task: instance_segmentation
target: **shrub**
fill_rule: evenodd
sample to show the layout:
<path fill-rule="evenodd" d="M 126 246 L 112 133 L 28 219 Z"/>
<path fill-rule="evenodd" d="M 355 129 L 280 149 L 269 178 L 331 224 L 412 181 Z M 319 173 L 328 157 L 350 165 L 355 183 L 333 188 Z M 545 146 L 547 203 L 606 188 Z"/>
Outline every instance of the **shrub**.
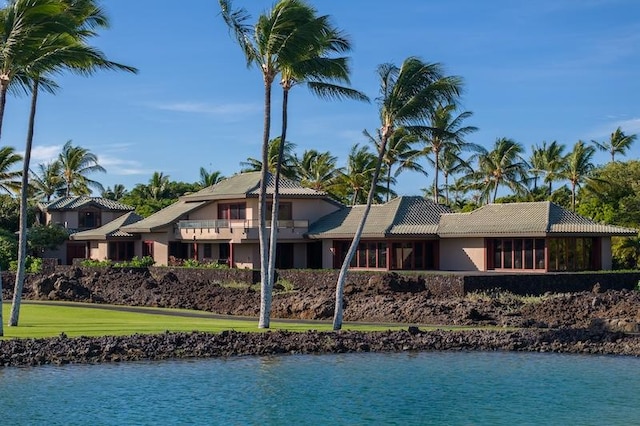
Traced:
<path fill-rule="evenodd" d="M 25 272 L 30 273 L 37 273 L 41 272 L 42 268 L 42 259 L 34 257 L 28 255 L 25 260 Z M 16 260 L 11 261 L 9 266 L 9 270 L 16 273 L 18 266 L 18 261 Z"/>
<path fill-rule="evenodd" d="M 134 256 L 130 261 L 118 262 L 113 265 L 115 267 L 122 267 L 143 268 L 153 266 L 155 262 L 151 256 L 145 256 L 141 258 Z"/>
<path fill-rule="evenodd" d="M 106 259 L 101 261 L 99 260 L 89 259 L 82 260 L 81 265 L 81 266 L 90 267 L 107 267 L 112 265 L 111 261 Z"/>

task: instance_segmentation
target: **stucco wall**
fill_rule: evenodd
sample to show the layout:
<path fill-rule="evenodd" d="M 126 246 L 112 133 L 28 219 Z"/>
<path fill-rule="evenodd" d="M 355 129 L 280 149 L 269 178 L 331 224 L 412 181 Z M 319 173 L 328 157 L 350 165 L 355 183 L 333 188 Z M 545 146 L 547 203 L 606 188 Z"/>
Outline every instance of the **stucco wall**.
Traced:
<path fill-rule="evenodd" d="M 338 207 L 334 204 L 330 203 L 325 200 L 319 199 L 296 199 L 294 200 L 281 200 L 284 201 L 288 201 L 292 202 L 292 216 L 294 220 L 308 220 L 310 224 L 316 221 L 323 216 L 338 210 Z"/>
<path fill-rule="evenodd" d="M 255 244 L 234 244 L 232 249 L 234 266 L 241 269 L 250 269 L 259 268 L 260 266 L 259 245 Z"/>
<path fill-rule="evenodd" d="M 612 270 L 612 262 L 611 241 L 611 237 L 601 237 L 601 268 L 604 270 Z"/>
<path fill-rule="evenodd" d="M 485 259 L 484 238 L 457 238 L 455 239 L 440 239 L 440 270 L 447 271 L 484 271 L 486 267 L 485 264 Z"/>

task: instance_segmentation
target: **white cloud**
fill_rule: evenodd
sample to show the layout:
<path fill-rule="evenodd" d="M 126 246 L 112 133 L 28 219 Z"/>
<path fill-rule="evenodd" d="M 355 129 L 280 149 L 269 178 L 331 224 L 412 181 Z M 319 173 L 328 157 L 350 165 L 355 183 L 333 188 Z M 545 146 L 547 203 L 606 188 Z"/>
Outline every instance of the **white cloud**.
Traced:
<path fill-rule="evenodd" d="M 100 165 L 106 169 L 109 174 L 122 176 L 139 175 L 143 175 L 151 173 L 150 169 L 145 169 L 141 164 L 141 163 L 135 160 L 128 160 L 108 155 L 98 155 L 98 161 Z"/>
<path fill-rule="evenodd" d="M 632 118 L 630 119 L 610 121 L 607 123 L 599 126 L 589 133 L 591 139 L 599 139 L 608 138 L 619 126 L 626 135 L 640 134 L 640 118 Z"/>
<path fill-rule="evenodd" d="M 240 114 L 255 113 L 260 112 L 263 107 L 259 104 L 254 103 L 222 104 L 213 104 L 193 102 L 176 102 L 172 103 L 167 103 L 151 104 L 150 107 L 161 110 L 177 112 L 202 114 L 224 116 L 231 116 Z"/>
<path fill-rule="evenodd" d="M 62 145 L 53 145 L 49 146 L 37 146 L 32 148 L 31 153 L 31 164 L 35 165 L 40 164 L 46 164 L 51 162 L 57 159 L 62 149 Z"/>

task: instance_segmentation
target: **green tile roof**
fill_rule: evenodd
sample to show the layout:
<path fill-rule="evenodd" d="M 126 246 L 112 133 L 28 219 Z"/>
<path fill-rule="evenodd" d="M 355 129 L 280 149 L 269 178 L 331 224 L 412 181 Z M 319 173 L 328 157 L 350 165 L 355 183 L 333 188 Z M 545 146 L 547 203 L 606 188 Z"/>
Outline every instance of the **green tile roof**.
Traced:
<path fill-rule="evenodd" d="M 153 232 L 169 225 L 178 220 L 184 215 L 200 207 L 206 203 L 205 201 L 187 202 L 184 198 L 175 203 L 133 224 L 125 226 L 122 230 L 130 233 Z"/>
<path fill-rule="evenodd" d="M 73 210 L 89 206 L 97 207 L 103 210 L 120 211 L 130 211 L 134 210 L 134 207 L 120 203 L 120 202 L 100 197 L 76 196 L 71 196 L 67 197 L 62 197 L 53 201 L 39 203 L 40 209 L 48 211 Z"/>
<path fill-rule="evenodd" d="M 394 199 L 384 204 L 372 205 L 363 232 L 363 238 L 380 238 L 394 236 L 430 235 L 435 237 L 439 219 L 442 213 L 451 212 L 448 208 L 437 204 L 418 196 L 402 196 Z M 311 224 L 307 235 L 311 238 L 351 238 L 355 233 L 364 213 L 365 205 L 357 205 L 337 211 L 321 218 L 315 223 Z"/>
<path fill-rule="evenodd" d="M 440 236 L 445 238 L 475 236 L 479 237 L 488 236 L 532 236 L 565 235 L 600 236 L 607 235 L 629 236 L 638 235 L 638 230 L 597 223 L 567 210 L 551 202 L 538 202 L 497 204 L 489 204 L 469 213 L 454 213 L 442 215 L 437 231 Z"/>
<path fill-rule="evenodd" d="M 141 220 L 143 218 L 134 212 L 129 212 L 102 226 L 94 229 L 78 232 L 70 235 L 70 240 L 80 240 L 84 241 L 91 240 L 105 240 L 111 237 L 133 237 L 133 234 L 123 231 L 121 228 L 128 225 L 133 224 Z"/>

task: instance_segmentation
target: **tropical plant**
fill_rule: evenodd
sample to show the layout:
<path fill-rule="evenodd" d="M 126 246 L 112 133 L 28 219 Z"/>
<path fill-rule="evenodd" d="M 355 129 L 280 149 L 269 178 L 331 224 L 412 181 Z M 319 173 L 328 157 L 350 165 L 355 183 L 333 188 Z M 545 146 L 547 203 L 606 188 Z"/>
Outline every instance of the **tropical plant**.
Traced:
<path fill-rule="evenodd" d="M 301 159 L 296 159 L 296 173 L 301 185 L 311 188 L 318 191 L 333 193 L 337 178 L 343 169 L 336 166 L 338 157 L 331 155 L 329 151 L 321 153 L 315 150 L 306 150 L 303 154 Z"/>
<path fill-rule="evenodd" d="M 451 146 L 441 152 L 440 167 L 444 178 L 445 204 L 450 205 L 450 190 L 454 191 L 454 198 L 457 199 L 460 194 L 466 192 L 466 188 L 459 186 L 462 182 L 462 180 L 457 178 L 451 186 L 449 183 L 449 176 L 461 174 L 465 175 L 473 172 L 472 162 L 476 159 L 476 153 L 466 160 L 461 157 L 461 151 L 462 147 L 456 146 Z"/>
<path fill-rule="evenodd" d="M 522 145 L 512 139 L 504 138 L 498 138 L 495 142 L 492 150 L 480 154 L 478 158 L 478 170 L 468 175 L 467 179 L 471 182 L 471 186 L 480 191 L 480 199 L 489 202 L 495 202 L 499 187 L 505 185 L 511 189 L 515 194 L 523 194 L 528 191 L 525 184 L 527 177 L 527 167 L 526 163 L 522 158 L 523 149 Z"/>
<path fill-rule="evenodd" d="M 553 140 L 548 146 L 545 140 L 541 146 L 537 146 L 532 147 L 532 155 L 530 158 L 530 171 L 534 176 L 534 189 L 537 188 L 537 181 L 540 175 L 544 175 L 544 182 L 548 185 L 547 196 L 550 197 L 553 192 L 553 182 L 562 179 L 561 172 L 565 158 L 563 154 L 565 146 Z"/>
<path fill-rule="evenodd" d="M 340 173 L 336 180 L 336 195 L 346 204 L 353 205 L 366 203 L 369 192 L 372 185 L 372 181 L 377 164 L 377 156 L 369 150 L 369 145 L 364 145 L 354 144 L 351 149 L 347 159 L 347 166 L 345 171 Z M 384 179 L 382 179 L 383 184 L 377 183 L 374 188 L 373 201 L 380 204 L 389 190 L 387 185 L 384 185 Z"/>
<path fill-rule="evenodd" d="M 62 164 L 58 160 L 43 164 L 38 164 L 38 172 L 31 171 L 30 184 L 34 193 L 34 197 L 38 200 L 49 202 L 54 195 L 64 193 L 65 189 L 65 182 L 62 173 Z"/>
<path fill-rule="evenodd" d="M 124 197 L 127 193 L 126 187 L 122 184 L 115 184 L 113 188 L 109 187 L 104 191 L 102 192 L 101 196 L 108 199 L 117 201 Z"/>
<path fill-rule="evenodd" d="M 69 235 L 67 229 L 59 225 L 53 224 L 48 224 L 46 225 L 39 225 L 30 227 L 27 234 L 29 249 L 32 255 L 37 256 L 41 254 L 46 249 L 55 249 L 62 245 Z"/>
<path fill-rule="evenodd" d="M 383 162 L 386 170 L 386 199 L 388 202 L 392 194 L 390 186 L 394 178 L 398 177 L 403 171 L 410 170 L 418 172 L 427 176 L 427 174 L 423 167 L 416 161 L 420 152 L 412 147 L 418 140 L 418 136 L 411 134 L 402 127 L 395 130 L 393 134 L 388 141 L 388 146 L 383 158 Z M 381 138 L 380 130 L 376 128 L 376 137 L 372 136 L 367 130 L 363 131 L 364 136 L 373 144 L 377 152 L 380 148 Z M 392 176 L 392 169 L 397 163 L 398 167 Z"/>
<path fill-rule="evenodd" d="M 595 153 L 595 147 L 587 145 L 580 139 L 574 146 L 571 152 L 565 156 L 564 163 L 561 172 L 562 177 L 569 181 L 571 188 L 571 207 L 574 212 L 576 209 L 576 192 L 582 183 L 588 180 L 590 172 L 594 169 L 594 165 L 592 159 Z"/>
<path fill-rule="evenodd" d="M 29 166 L 35 126 L 35 119 L 39 88 L 52 92 L 57 86 L 48 76 L 67 71 L 87 76 L 100 69 L 120 70 L 136 72 L 135 68 L 108 61 L 102 52 L 85 44 L 88 39 L 97 35 L 94 29 L 108 27 L 108 21 L 102 10 L 95 4 L 95 0 L 61 0 L 49 2 L 45 0 L 15 0 L 8 5 L 9 12 L 3 11 L 10 15 L 25 3 L 42 2 L 45 7 L 43 13 L 31 21 L 26 21 L 25 25 L 32 28 L 30 38 L 19 40 L 18 54 L 13 56 L 13 66 L 19 70 L 14 76 L 14 81 L 21 79 L 31 93 L 31 100 L 22 176 L 18 259 L 18 263 L 9 325 L 14 326 L 18 324 L 19 311 L 24 280 L 26 249 L 26 229 L 27 195 L 29 184 Z M 3 65 L 2 79 L 8 87 L 12 80 L 7 75 Z M 0 58 L 5 65 L 11 55 Z"/>
<path fill-rule="evenodd" d="M 158 200 L 163 197 L 168 187 L 170 181 L 168 175 L 165 175 L 161 172 L 155 171 L 150 179 L 147 187 L 149 196 L 154 200 Z"/>
<path fill-rule="evenodd" d="M 89 195 L 91 192 L 90 188 L 94 188 L 100 191 L 105 190 L 99 182 L 89 179 L 87 175 L 94 172 L 101 172 L 105 173 L 106 171 L 103 167 L 99 165 L 97 156 L 85 148 L 78 146 L 73 146 L 70 139 L 65 144 L 58 158 L 62 171 L 62 175 L 65 185 L 65 196 L 76 195 Z"/>
<path fill-rule="evenodd" d="M 380 81 L 380 94 L 378 98 L 380 117 L 380 142 L 377 161 L 363 214 L 341 268 L 336 286 L 336 300 L 334 313 L 333 328 L 337 330 L 341 328 L 343 315 L 343 294 L 347 271 L 358 246 L 374 197 L 388 142 L 398 127 L 404 127 L 410 132 L 424 130 L 427 124 L 426 119 L 429 113 L 435 109 L 439 104 L 452 102 L 460 93 L 462 83 L 460 77 L 444 76 L 441 65 L 436 63 L 432 64 L 426 63 L 415 57 L 410 57 L 405 60 L 400 67 L 389 63 L 378 66 L 378 74 Z"/>
<path fill-rule="evenodd" d="M 463 121 L 472 116 L 472 112 L 466 111 L 456 115 L 455 114 L 457 107 L 454 103 L 440 105 L 428 112 L 429 120 L 429 126 L 425 128 L 421 131 L 421 138 L 426 144 L 421 154 L 429 158 L 430 153 L 432 156 L 431 161 L 434 166 L 434 177 L 433 190 L 434 202 L 439 203 L 438 195 L 440 192 L 438 180 L 441 168 L 440 163 L 442 157 L 442 153 L 448 150 L 455 150 L 460 151 L 470 149 L 478 150 L 479 149 L 475 144 L 471 144 L 465 141 L 465 136 L 478 130 L 475 126 L 463 126 Z"/>
<path fill-rule="evenodd" d="M 6 146 L 0 148 L 0 190 L 9 193 L 17 193 L 20 189 L 20 172 L 13 169 L 16 164 L 20 162 L 22 158 L 19 154 L 15 153 L 15 149 L 12 147 Z"/>
<path fill-rule="evenodd" d="M 296 147 L 295 142 L 287 141 L 283 144 L 282 159 L 280 162 L 280 167 L 282 175 L 291 179 L 295 179 L 297 174 L 296 164 L 294 151 Z M 268 172 L 275 175 L 277 170 L 281 144 L 281 138 L 277 137 L 268 142 L 268 159 L 267 168 Z M 241 173 L 247 172 L 260 171 L 262 168 L 262 161 L 252 157 L 248 157 L 246 160 L 240 163 L 241 168 Z"/>
<path fill-rule="evenodd" d="M 214 171 L 208 172 L 204 167 L 200 167 L 200 180 L 198 184 L 201 188 L 205 188 L 216 184 L 225 179 L 220 171 Z"/>
<path fill-rule="evenodd" d="M 615 162 L 615 155 L 619 154 L 624 156 L 633 143 L 637 139 L 637 135 L 626 135 L 619 126 L 610 136 L 609 140 L 602 142 L 592 140 L 592 142 L 597 149 L 611 154 L 611 162 Z"/>

